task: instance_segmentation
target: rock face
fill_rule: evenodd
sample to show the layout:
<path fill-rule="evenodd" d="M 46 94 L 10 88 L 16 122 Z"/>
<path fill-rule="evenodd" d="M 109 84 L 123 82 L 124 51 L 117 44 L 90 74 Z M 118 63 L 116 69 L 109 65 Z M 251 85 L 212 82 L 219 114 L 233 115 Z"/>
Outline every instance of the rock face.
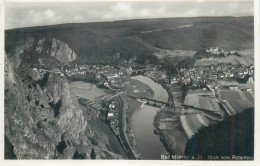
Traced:
<path fill-rule="evenodd" d="M 5 135 L 13 146 L 14 152 L 18 159 L 50 159 L 91 158 L 91 154 L 95 153 L 95 158 L 106 158 L 107 154 L 112 158 L 125 158 L 122 154 L 116 152 L 108 149 L 109 142 L 105 134 L 97 131 L 86 121 L 92 118 L 85 116 L 90 114 L 83 113 L 88 109 L 82 109 L 72 91 L 66 78 L 50 71 L 37 72 L 26 66 L 21 58 L 24 51 L 17 49 L 13 55 L 5 54 L 5 128 Z M 60 46 L 61 42 L 55 41 L 57 50 L 61 50 Z M 45 49 L 41 46 L 36 49 L 40 52 Z M 60 56 L 60 53 L 54 55 Z M 62 48 L 67 47 L 63 45 Z"/>
<path fill-rule="evenodd" d="M 54 38 L 52 40 L 52 44 L 50 52 L 50 56 L 53 57 L 54 57 L 61 62 L 64 63 L 70 62 L 75 60 L 76 58 L 77 57 L 75 52 L 73 51 L 72 50 L 67 44 L 61 41 Z"/>
<path fill-rule="evenodd" d="M 49 65 L 66 64 L 73 61 L 77 59 L 77 56 L 75 52 L 70 48 L 68 44 L 55 38 L 50 37 L 36 36 L 29 36 L 21 39 L 17 39 L 17 38 L 11 42 L 7 40 L 6 41 L 6 52 L 12 55 L 15 52 L 20 54 L 22 60 L 24 60 L 31 66 L 46 65 L 44 66 Z"/>
<path fill-rule="evenodd" d="M 14 151 L 18 159 L 25 159 L 30 158 L 37 159 L 60 158 L 70 158 L 74 153 L 77 146 L 80 146 L 81 142 L 80 135 L 85 135 L 87 125 L 87 121 L 84 120 L 83 112 L 77 102 L 77 100 L 71 93 L 68 83 L 66 79 L 55 74 L 46 72 L 39 74 L 26 71 L 21 75 L 16 74 L 17 69 L 13 69 L 12 65 L 8 65 L 6 70 L 5 89 L 5 133 L 6 135 L 14 146 Z M 85 143 L 86 148 L 91 150 L 89 142 Z M 9 64 L 13 64 L 10 61 Z"/>

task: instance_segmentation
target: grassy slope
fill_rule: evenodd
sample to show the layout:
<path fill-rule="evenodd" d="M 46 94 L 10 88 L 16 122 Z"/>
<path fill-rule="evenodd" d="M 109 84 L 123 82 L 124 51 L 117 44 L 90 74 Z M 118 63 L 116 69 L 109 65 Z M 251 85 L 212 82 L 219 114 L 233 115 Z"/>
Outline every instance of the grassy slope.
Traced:
<path fill-rule="evenodd" d="M 41 35 L 47 37 L 54 37 L 68 43 L 71 48 L 79 55 L 80 59 L 88 58 L 94 60 L 100 60 L 119 51 L 123 57 L 128 58 L 137 55 L 137 57 L 143 57 L 150 56 L 156 50 L 151 47 L 162 48 L 176 50 L 176 49 L 185 50 L 196 50 L 202 46 L 219 46 L 225 49 L 240 49 L 253 48 L 253 17 L 206 17 L 204 18 L 175 18 L 159 19 L 135 20 L 111 22 L 95 23 L 73 24 L 67 24 L 51 26 L 26 28 L 6 31 L 6 44 L 15 46 L 17 41 L 24 40 L 25 36 L 30 35 L 37 36 Z M 189 28 L 176 28 L 183 25 L 189 25 L 192 24 L 193 26 Z M 157 30 L 160 29 L 160 31 L 154 31 L 151 33 L 140 33 L 144 31 Z"/>

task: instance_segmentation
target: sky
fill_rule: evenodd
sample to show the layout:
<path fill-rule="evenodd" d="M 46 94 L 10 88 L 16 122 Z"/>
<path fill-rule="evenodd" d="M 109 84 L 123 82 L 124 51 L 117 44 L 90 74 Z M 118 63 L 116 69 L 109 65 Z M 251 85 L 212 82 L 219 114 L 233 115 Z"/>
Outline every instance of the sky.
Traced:
<path fill-rule="evenodd" d="M 253 16 L 254 12 L 253 0 L 243 1 L 219 1 L 197 0 L 192 1 L 140 1 L 95 2 L 59 3 L 48 3 L 44 2 L 32 3 L 8 3 L 5 7 L 5 29 L 9 29 L 27 27 L 68 23 L 102 22 L 107 21 L 113 21 L 135 19 L 163 18 L 176 17 L 187 17 L 210 16 Z"/>

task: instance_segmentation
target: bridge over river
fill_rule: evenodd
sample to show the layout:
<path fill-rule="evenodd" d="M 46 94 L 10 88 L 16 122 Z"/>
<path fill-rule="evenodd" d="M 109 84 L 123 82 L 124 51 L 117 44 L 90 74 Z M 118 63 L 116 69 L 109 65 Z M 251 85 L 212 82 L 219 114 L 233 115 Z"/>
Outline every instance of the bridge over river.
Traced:
<path fill-rule="evenodd" d="M 140 96 L 138 97 L 133 95 L 127 94 L 126 95 L 133 98 L 139 99 L 145 102 L 147 103 L 145 104 L 151 105 L 157 107 L 163 106 L 164 105 L 168 107 L 175 107 L 175 103 L 173 102 L 166 102 L 154 99 L 144 97 Z"/>

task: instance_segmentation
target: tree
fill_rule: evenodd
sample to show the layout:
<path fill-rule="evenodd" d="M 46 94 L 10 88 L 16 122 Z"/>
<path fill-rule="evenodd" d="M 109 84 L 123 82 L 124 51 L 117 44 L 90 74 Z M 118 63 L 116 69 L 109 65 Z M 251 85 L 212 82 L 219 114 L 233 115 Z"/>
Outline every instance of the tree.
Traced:
<path fill-rule="evenodd" d="M 96 155 L 94 149 L 92 147 L 91 155 L 91 159 L 96 159 Z"/>

